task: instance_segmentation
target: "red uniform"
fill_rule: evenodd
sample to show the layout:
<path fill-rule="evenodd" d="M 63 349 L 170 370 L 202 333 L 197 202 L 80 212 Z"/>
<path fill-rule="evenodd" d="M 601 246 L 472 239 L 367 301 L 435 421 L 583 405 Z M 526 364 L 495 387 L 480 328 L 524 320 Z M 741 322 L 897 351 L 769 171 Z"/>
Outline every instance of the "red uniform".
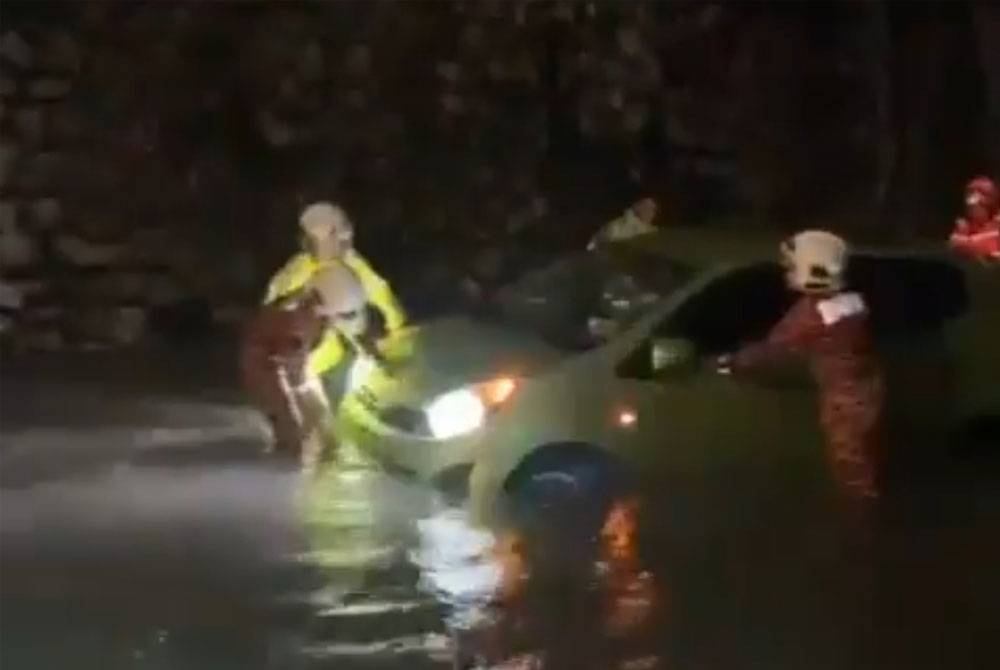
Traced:
<path fill-rule="evenodd" d="M 1000 213 L 990 221 L 979 224 L 973 224 L 966 219 L 959 219 L 950 239 L 951 246 L 961 252 L 975 258 L 994 260 L 1000 260 Z"/>
<path fill-rule="evenodd" d="M 846 496 L 857 500 L 877 497 L 877 460 L 879 453 L 879 428 L 883 397 L 883 381 L 874 353 L 866 306 L 860 294 L 849 292 L 837 292 L 829 295 L 804 295 L 773 329 L 765 341 L 747 346 L 733 357 L 732 365 L 735 370 L 756 366 L 776 356 L 793 352 L 807 355 L 819 389 L 820 421 L 826 436 L 828 457 L 835 481 Z"/>
<path fill-rule="evenodd" d="M 304 418 L 298 402 L 297 391 L 306 381 L 306 364 L 309 353 L 320 340 L 325 329 L 325 320 L 317 314 L 314 305 L 307 300 L 293 306 L 284 306 L 280 303 L 265 305 L 248 324 L 245 330 L 240 353 L 240 371 L 244 385 L 262 411 L 268 416 L 274 430 L 277 450 L 297 454 L 301 448 L 304 431 Z"/>
<path fill-rule="evenodd" d="M 1000 192 L 990 178 L 980 177 L 971 181 L 966 188 L 966 216 L 958 219 L 949 241 L 951 246 L 962 253 L 975 258 L 986 260 L 1000 260 Z"/>

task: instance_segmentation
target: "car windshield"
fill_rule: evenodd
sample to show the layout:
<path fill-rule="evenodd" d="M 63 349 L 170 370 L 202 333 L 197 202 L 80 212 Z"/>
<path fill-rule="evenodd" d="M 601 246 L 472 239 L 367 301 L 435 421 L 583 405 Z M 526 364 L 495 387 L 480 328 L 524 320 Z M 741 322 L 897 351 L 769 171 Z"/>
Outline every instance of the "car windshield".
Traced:
<path fill-rule="evenodd" d="M 557 348 L 568 351 L 580 351 L 598 346 L 642 316 L 660 300 L 679 288 L 694 272 L 693 268 L 660 255 L 637 253 L 580 252 L 563 257 L 547 266 L 527 274 L 498 292 L 499 318 L 507 325 L 530 330 Z"/>

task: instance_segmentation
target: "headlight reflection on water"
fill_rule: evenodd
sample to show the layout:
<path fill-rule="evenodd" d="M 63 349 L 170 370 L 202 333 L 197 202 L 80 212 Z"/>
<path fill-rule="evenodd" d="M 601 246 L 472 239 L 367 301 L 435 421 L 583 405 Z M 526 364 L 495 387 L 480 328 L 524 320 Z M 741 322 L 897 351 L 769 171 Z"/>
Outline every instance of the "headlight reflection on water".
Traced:
<path fill-rule="evenodd" d="M 470 628 L 483 623 L 489 616 L 489 607 L 502 582 L 501 570 L 490 554 L 496 540 L 491 533 L 474 527 L 469 523 L 464 510 L 452 508 L 437 511 L 429 517 L 416 522 L 419 547 L 410 552 L 410 559 L 421 571 L 420 585 L 422 589 L 434 595 L 451 609 L 449 624 L 456 628 Z"/>

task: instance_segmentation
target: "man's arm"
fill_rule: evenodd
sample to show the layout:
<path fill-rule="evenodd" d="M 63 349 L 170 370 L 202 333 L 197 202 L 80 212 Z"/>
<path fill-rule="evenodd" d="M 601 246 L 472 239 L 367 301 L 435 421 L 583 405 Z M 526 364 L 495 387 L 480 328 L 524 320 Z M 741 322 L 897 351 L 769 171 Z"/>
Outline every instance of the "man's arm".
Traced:
<path fill-rule="evenodd" d="M 745 346 L 733 355 L 731 363 L 733 368 L 737 370 L 755 367 L 790 353 L 799 353 L 805 349 L 822 334 L 825 327 L 821 317 L 813 301 L 801 298 L 772 329 L 765 340 Z"/>
<path fill-rule="evenodd" d="M 302 288 L 308 281 L 315 269 L 315 263 L 309 255 L 304 253 L 299 253 L 291 258 L 273 275 L 268 284 L 264 299 L 262 304 L 269 304 L 289 294 Z"/>
<path fill-rule="evenodd" d="M 406 320 L 405 312 L 395 296 L 387 281 L 380 276 L 375 271 L 359 253 L 352 251 L 345 259 L 346 263 L 358 276 L 365 291 L 367 298 L 382 314 L 388 331 L 392 332 L 402 327 Z"/>
<path fill-rule="evenodd" d="M 602 225 L 600 229 L 595 233 L 588 244 L 587 249 L 591 251 L 596 249 L 602 245 L 611 241 L 614 237 L 615 231 L 623 226 L 626 219 L 622 216 L 612 220 Z"/>

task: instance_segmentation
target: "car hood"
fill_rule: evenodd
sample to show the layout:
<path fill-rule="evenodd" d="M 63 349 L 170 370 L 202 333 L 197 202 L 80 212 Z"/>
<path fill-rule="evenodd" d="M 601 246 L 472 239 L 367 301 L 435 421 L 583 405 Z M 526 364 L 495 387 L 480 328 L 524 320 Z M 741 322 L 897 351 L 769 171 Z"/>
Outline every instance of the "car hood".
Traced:
<path fill-rule="evenodd" d="M 414 406 L 422 404 L 438 394 L 469 384 L 487 380 L 499 376 L 525 377 L 539 373 L 563 358 L 564 354 L 530 333 L 465 317 L 448 317 L 404 329 L 387 338 L 380 346 L 388 361 L 386 367 L 371 374 L 364 386 L 378 394 L 381 400 Z"/>

